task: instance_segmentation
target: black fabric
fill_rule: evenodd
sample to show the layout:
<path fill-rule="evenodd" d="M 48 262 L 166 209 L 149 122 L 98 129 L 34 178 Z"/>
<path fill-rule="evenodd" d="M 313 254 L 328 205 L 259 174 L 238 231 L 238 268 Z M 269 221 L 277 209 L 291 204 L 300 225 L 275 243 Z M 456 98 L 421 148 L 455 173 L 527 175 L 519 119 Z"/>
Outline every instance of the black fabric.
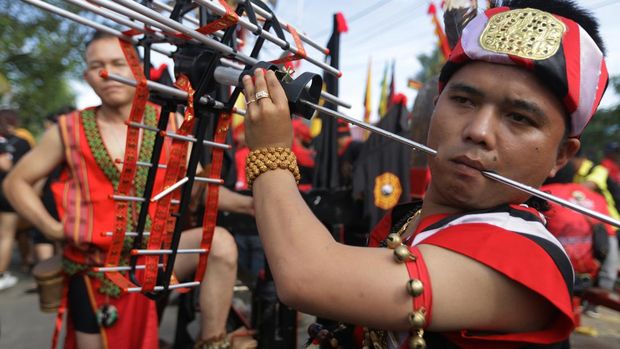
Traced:
<path fill-rule="evenodd" d="M 25 140 L 17 136 L 13 135 L 8 137 L 7 136 L 7 141 L 8 147 L 12 156 L 13 165 L 15 165 L 31 148 L 29 143 Z M 8 201 L 5 196 L 3 191 L 0 191 L 0 212 L 15 212 L 13 208 Z M 9 172 L 4 171 L 0 171 L 0 186 Z"/>
<path fill-rule="evenodd" d="M 98 334 L 100 331 L 96 316 L 89 299 L 88 290 L 87 290 L 83 275 L 76 275 L 70 278 L 67 298 L 69 314 L 73 322 L 75 330 L 81 332 L 91 334 Z"/>
<path fill-rule="evenodd" d="M 364 198 L 364 212 L 362 218 L 367 225 L 367 230 L 371 230 L 387 212 L 387 211 L 375 205 L 375 199 L 374 190 L 377 178 L 388 172 L 399 178 L 402 192 L 397 202 L 401 203 L 410 201 L 409 174 L 412 148 L 408 146 L 378 134 L 371 134 L 364 144 L 353 170 L 353 196 Z M 377 127 L 406 138 L 410 137 L 407 124 L 408 112 L 405 104 L 397 104 L 388 110 L 387 115 L 378 123 Z"/>
<path fill-rule="evenodd" d="M 318 114 L 321 121 L 321 133 L 313 140 L 316 151 L 315 165 L 313 176 L 313 188 L 318 189 L 336 189 L 339 185 L 339 165 L 337 135 L 337 122 L 334 117 Z M 338 32 L 337 15 L 333 16 L 333 32 L 326 47 L 330 50 L 329 57 L 330 65 L 339 70 L 340 33 Z M 335 96 L 338 96 L 339 90 L 339 80 L 331 74 L 325 73 L 323 78 L 326 89 L 326 91 Z M 324 107 L 337 111 L 337 105 L 326 101 Z"/>
<path fill-rule="evenodd" d="M 599 262 L 604 263 L 609 253 L 610 246 L 609 242 L 608 233 L 604 225 L 602 224 L 593 224 L 592 227 L 593 236 L 592 234 L 592 246 L 594 258 L 598 260 Z"/>

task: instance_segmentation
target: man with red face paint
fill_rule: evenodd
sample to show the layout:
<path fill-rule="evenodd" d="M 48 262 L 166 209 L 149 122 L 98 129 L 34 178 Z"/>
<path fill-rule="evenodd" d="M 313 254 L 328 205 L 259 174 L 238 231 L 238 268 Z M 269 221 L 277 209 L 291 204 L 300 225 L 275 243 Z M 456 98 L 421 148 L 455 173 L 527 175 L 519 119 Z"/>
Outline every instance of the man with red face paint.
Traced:
<path fill-rule="evenodd" d="M 295 183 L 299 176 L 291 151 L 292 133 L 286 98 L 273 72 L 256 71 L 254 83 L 248 75 L 243 80 L 246 95 L 250 101 L 246 123 L 246 141 L 252 152 L 246 165 L 254 195 L 259 231 L 281 300 L 297 309 L 331 319 L 364 325 L 363 346 L 386 348 L 485 348 L 560 347 L 574 328 L 571 306 L 571 294 L 574 276 L 570 261 L 560 243 L 546 230 L 543 216 L 535 209 L 526 205 L 529 195 L 483 177 L 481 170 L 491 171 L 536 188 L 561 168 L 581 146 L 578 138 L 599 104 L 608 79 L 596 21 L 570 1 L 512 0 L 478 15 L 466 26 L 440 76 L 440 92 L 428 134 L 428 145 L 438 151 L 429 161 L 432 179 L 423 202 L 398 207 L 380 223 L 374 234 L 390 249 L 349 247 L 336 242 L 313 215 L 299 195 Z"/>

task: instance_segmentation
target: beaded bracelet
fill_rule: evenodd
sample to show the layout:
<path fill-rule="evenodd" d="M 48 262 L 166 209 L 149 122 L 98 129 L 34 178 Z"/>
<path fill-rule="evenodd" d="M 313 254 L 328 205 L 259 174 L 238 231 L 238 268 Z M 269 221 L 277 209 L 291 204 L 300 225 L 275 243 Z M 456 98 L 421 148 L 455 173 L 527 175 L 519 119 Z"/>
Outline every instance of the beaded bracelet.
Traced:
<path fill-rule="evenodd" d="M 289 148 L 281 147 L 269 147 L 256 149 L 250 152 L 246 160 L 246 173 L 248 186 L 251 190 L 254 180 L 260 175 L 270 170 L 281 169 L 289 170 L 294 176 L 297 184 L 300 180 L 300 173 L 295 156 Z"/>

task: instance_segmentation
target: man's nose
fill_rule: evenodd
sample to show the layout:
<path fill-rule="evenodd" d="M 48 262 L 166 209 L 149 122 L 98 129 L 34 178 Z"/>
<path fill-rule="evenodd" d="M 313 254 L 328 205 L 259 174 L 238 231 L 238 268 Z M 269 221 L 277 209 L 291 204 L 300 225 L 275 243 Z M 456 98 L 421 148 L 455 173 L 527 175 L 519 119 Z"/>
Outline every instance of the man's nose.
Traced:
<path fill-rule="evenodd" d="M 463 131 L 463 136 L 466 141 L 469 141 L 482 146 L 491 150 L 496 144 L 496 137 L 497 119 L 496 114 L 497 112 L 493 106 L 483 106 L 474 113 L 473 112 Z"/>

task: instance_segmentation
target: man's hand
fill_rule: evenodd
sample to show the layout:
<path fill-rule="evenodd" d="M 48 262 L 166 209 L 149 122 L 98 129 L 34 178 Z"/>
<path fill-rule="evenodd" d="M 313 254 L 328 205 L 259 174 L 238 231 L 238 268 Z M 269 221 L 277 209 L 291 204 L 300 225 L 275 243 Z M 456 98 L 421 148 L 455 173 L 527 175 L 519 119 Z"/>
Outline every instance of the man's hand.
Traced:
<path fill-rule="evenodd" d="M 246 142 L 249 148 L 253 150 L 259 148 L 275 146 L 279 146 L 290 148 L 292 144 L 293 136 L 293 132 L 287 98 L 283 89 L 274 72 L 261 69 L 257 69 L 254 76 L 254 83 L 252 76 L 247 75 L 242 78 L 245 91 L 244 93 L 247 101 L 250 102 L 246 108 L 247 114 L 245 118 L 245 128 Z M 269 96 L 256 100 L 256 94 L 261 92 L 267 92 Z"/>

